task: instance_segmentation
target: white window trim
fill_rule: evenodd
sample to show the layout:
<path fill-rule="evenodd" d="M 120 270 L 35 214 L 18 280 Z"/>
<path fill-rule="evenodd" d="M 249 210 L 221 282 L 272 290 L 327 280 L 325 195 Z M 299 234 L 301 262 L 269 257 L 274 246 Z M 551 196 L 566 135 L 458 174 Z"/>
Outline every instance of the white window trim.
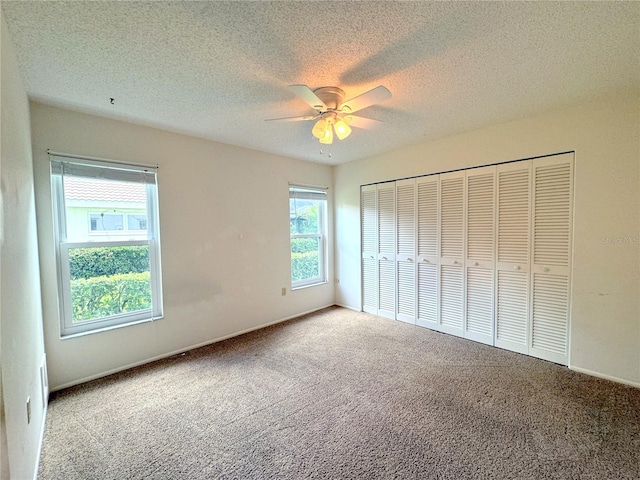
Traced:
<path fill-rule="evenodd" d="M 155 172 L 153 174 L 153 182 L 149 181 L 149 168 L 99 160 L 81 159 L 50 154 L 52 194 L 53 199 L 55 244 L 59 298 L 60 330 L 61 337 L 68 337 L 97 332 L 117 327 L 125 326 L 163 318 L 163 304 L 162 297 L 160 247 Z M 134 175 L 138 174 L 146 176 L 147 194 L 147 240 L 119 239 L 106 241 L 68 242 L 66 228 L 66 212 L 62 171 L 64 163 L 73 167 L 80 168 L 87 178 L 97 178 L 91 176 L 92 166 L 108 170 L 112 168 L 120 180 L 125 180 L 127 173 Z M 72 307 L 70 287 L 69 249 L 74 248 L 110 247 L 115 246 L 134 246 L 137 245 L 148 245 L 152 308 L 83 321 L 76 324 L 72 322 Z M 117 232 L 132 232 L 126 230 Z"/>
<path fill-rule="evenodd" d="M 289 184 L 289 198 L 291 199 L 296 194 L 301 198 L 302 191 L 307 192 L 310 198 L 315 197 L 315 199 L 324 201 L 318 213 L 318 224 L 321 228 L 321 232 L 308 234 L 290 234 L 290 273 L 292 260 L 291 255 L 291 240 L 297 238 L 317 238 L 320 240 L 319 245 L 319 276 L 296 281 L 291 280 L 291 291 L 318 285 L 322 285 L 327 283 L 327 259 L 328 255 L 326 238 L 327 232 L 327 219 L 328 201 L 326 188 L 314 187 L 308 187 L 303 185 Z"/>

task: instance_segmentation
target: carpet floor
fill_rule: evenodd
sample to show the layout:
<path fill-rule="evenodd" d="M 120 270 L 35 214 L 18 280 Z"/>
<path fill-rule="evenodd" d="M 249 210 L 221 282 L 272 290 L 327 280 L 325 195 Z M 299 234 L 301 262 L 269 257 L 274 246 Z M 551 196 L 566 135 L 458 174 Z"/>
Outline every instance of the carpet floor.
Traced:
<path fill-rule="evenodd" d="M 39 472 L 39 479 L 357 479 L 640 479 L 640 390 L 574 372 L 562 366 L 417 327 L 337 307 L 331 308 L 52 394 L 49 405 Z"/>

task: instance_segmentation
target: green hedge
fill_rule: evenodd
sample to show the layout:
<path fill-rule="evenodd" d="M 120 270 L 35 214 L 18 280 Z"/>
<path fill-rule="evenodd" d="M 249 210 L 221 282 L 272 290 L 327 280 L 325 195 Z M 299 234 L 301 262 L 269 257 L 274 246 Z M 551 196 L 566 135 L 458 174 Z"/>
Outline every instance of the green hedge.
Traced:
<path fill-rule="evenodd" d="M 318 242 L 317 238 L 293 238 L 291 241 L 291 249 L 292 253 L 304 253 L 313 251 L 317 253 L 318 247 Z"/>
<path fill-rule="evenodd" d="M 319 267 L 317 247 L 317 241 L 316 244 L 316 249 L 317 250 L 303 253 L 291 253 L 292 261 L 292 281 L 294 282 L 300 280 L 319 276 Z"/>
<path fill-rule="evenodd" d="M 110 276 L 101 276 L 71 280 L 72 312 L 74 322 L 151 308 L 151 299 L 150 278 L 149 271 L 140 273 L 117 274 Z"/>
<path fill-rule="evenodd" d="M 74 248 L 69 251 L 71 279 L 88 279 L 94 277 L 108 276 L 133 272 L 141 273 L 149 270 L 149 255 L 148 246 L 142 245 L 140 246 L 104 247 Z"/>

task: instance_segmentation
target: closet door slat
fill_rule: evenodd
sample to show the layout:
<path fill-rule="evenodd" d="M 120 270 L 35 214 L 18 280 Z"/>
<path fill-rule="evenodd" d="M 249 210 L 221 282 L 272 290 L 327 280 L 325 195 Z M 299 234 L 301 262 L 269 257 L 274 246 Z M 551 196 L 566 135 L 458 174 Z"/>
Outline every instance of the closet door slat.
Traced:
<path fill-rule="evenodd" d="M 416 260 L 417 266 L 417 316 L 416 323 L 421 326 L 437 330 L 439 309 L 439 174 L 416 179 L 417 201 L 417 256 Z"/>
<path fill-rule="evenodd" d="M 397 286 L 396 320 L 416 324 L 416 254 L 416 183 L 414 179 L 396 181 L 396 231 L 397 235 L 396 264 Z"/>
<path fill-rule="evenodd" d="M 529 307 L 529 276 L 530 272 L 529 257 L 529 245 L 531 209 L 531 161 L 502 165 L 497 166 L 497 207 L 496 296 L 495 345 L 503 348 L 528 355 Z"/>
<path fill-rule="evenodd" d="M 492 166 L 468 170 L 466 174 L 466 272 L 465 291 L 466 295 L 464 337 L 490 345 L 494 344 L 494 315 L 495 223 L 495 184 L 496 168 Z"/>
<path fill-rule="evenodd" d="M 377 185 L 377 205 L 378 213 L 377 217 L 378 233 L 378 315 L 392 319 L 396 318 L 396 267 L 395 263 L 396 239 L 396 202 L 395 181 Z"/>
<path fill-rule="evenodd" d="M 440 301 L 438 330 L 457 336 L 463 336 L 463 326 L 465 291 L 464 287 L 465 279 L 464 263 L 465 251 L 465 171 L 440 174 L 440 189 L 439 203 L 440 209 L 439 222 L 440 244 L 440 287 L 439 295 Z"/>
<path fill-rule="evenodd" d="M 533 161 L 533 218 L 532 251 L 533 255 L 531 301 L 530 355 L 567 365 L 569 352 L 569 319 L 572 211 L 572 176 L 573 154 L 565 154 L 554 158 L 541 158 Z"/>
<path fill-rule="evenodd" d="M 377 257 L 378 251 L 377 228 L 377 190 L 376 185 L 370 185 L 361 187 L 361 214 L 362 272 L 362 310 L 368 313 L 377 314 L 378 308 L 378 290 Z"/>

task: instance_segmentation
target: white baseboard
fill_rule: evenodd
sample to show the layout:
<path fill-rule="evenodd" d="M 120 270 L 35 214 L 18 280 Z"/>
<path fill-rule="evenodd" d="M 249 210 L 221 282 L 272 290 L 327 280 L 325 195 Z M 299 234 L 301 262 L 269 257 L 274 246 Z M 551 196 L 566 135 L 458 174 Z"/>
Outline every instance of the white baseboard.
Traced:
<path fill-rule="evenodd" d="M 45 430 L 46 426 L 46 420 L 48 409 L 48 402 L 46 402 L 44 406 L 42 418 L 42 422 L 40 426 L 40 432 L 37 453 L 35 468 L 34 473 L 33 480 L 37 480 L 38 478 L 39 465 L 41 456 Z"/>
<path fill-rule="evenodd" d="M 590 370 L 570 365 L 569 369 L 577 372 L 582 373 L 599 378 L 634 387 L 640 389 L 640 383 L 634 382 L 609 375 L 604 374 Z"/>
<path fill-rule="evenodd" d="M 50 392 L 54 392 L 110 375 L 142 365 L 166 358 L 215 343 L 276 324 L 299 317 L 333 306 L 333 303 L 296 314 L 236 332 L 220 337 L 200 343 L 179 349 L 120 367 L 89 376 L 60 385 L 50 387 Z"/>
<path fill-rule="evenodd" d="M 354 307 L 347 305 L 345 305 L 337 303 L 335 305 L 343 308 L 358 312 L 362 312 L 361 310 Z"/>

